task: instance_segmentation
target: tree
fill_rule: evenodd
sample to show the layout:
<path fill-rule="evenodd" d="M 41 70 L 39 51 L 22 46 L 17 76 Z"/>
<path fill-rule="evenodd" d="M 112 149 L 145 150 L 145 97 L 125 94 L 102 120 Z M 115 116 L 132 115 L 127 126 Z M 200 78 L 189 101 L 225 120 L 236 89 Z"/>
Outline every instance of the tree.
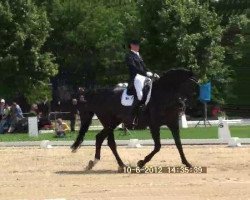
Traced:
<path fill-rule="evenodd" d="M 233 84 L 230 84 L 231 92 L 229 93 L 233 95 L 226 99 L 227 103 L 239 105 L 249 105 L 250 95 L 246 92 L 250 83 L 249 77 L 250 75 L 250 67 L 249 63 L 250 61 L 249 57 L 250 51 L 250 19 L 249 15 L 250 11 L 248 4 L 249 4 L 249 0 L 240 0 L 242 1 L 234 0 L 221 0 L 219 1 L 210 3 L 210 7 L 216 11 L 221 18 L 221 24 L 224 28 L 223 36 L 222 40 L 222 44 L 225 48 L 226 51 L 225 56 L 225 64 L 230 66 L 234 73 L 233 80 L 234 78 Z"/>
<path fill-rule="evenodd" d="M 1 72 L 0 87 L 1 96 L 12 97 L 21 94 L 25 96 L 28 100 L 33 101 L 43 98 L 46 98 L 45 95 L 49 98 L 49 92 L 43 93 L 36 92 L 43 87 L 44 91 L 48 88 L 49 78 L 53 76 L 57 73 L 57 66 L 54 62 L 54 57 L 51 53 L 42 51 L 42 48 L 51 30 L 51 28 L 45 11 L 36 7 L 31 1 L 19 0 L 0 0 L 0 28 L 1 26 L 0 35 L 0 68 Z"/>
<path fill-rule="evenodd" d="M 77 86 L 81 85 L 87 87 L 93 87 L 97 85 L 113 85 L 119 81 L 126 80 L 125 72 L 126 68 L 124 64 L 124 58 L 125 50 L 124 45 L 126 36 L 131 33 L 129 30 L 133 28 L 133 23 L 129 23 L 135 20 L 134 14 L 136 11 L 136 3 L 132 3 L 120 5 L 115 2 L 78 0 L 52 0 L 51 4 L 44 4 L 48 10 L 50 23 L 52 24 L 53 30 L 45 45 L 45 49 L 53 52 L 56 57 L 56 61 L 59 65 L 59 73 L 56 79 L 59 84 L 66 84 L 72 86 Z"/>
<path fill-rule="evenodd" d="M 221 42 L 223 34 L 223 28 L 220 24 L 221 21 L 216 12 L 209 9 L 209 5 L 205 4 L 201 4 L 196 1 L 166 0 L 157 0 L 153 1 L 147 0 L 142 0 L 138 2 L 141 16 L 143 39 L 145 57 L 152 69 L 162 71 L 174 67 L 182 67 L 192 69 L 198 76 L 202 82 L 211 81 L 213 86 L 213 99 L 220 101 L 227 95 L 227 87 L 231 80 L 231 70 L 229 66 L 224 64 L 225 52 L 225 47 L 222 46 Z"/>

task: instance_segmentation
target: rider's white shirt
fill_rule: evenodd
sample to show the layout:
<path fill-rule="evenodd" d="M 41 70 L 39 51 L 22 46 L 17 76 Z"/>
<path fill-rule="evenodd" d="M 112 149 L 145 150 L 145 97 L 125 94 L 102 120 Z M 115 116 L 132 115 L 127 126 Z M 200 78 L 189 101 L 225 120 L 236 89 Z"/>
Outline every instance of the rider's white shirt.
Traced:
<path fill-rule="evenodd" d="M 140 56 L 139 52 L 132 50 L 130 50 L 134 53 L 140 58 Z"/>

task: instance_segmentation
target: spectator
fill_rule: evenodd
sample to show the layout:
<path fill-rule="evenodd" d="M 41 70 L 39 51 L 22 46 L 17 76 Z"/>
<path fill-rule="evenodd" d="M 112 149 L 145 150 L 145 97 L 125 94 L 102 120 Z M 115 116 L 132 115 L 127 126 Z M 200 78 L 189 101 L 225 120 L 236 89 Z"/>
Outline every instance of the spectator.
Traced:
<path fill-rule="evenodd" d="M 77 101 L 76 99 L 72 99 L 72 106 L 70 114 L 70 125 L 71 131 L 75 131 L 75 128 L 76 116 L 78 112 L 77 107 Z"/>
<path fill-rule="evenodd" d="M 0 106 L 0 120 L 1 120 L 4 114 L 4 112 L 5 100 L 3 99 L 1 99 Z"/>
<path fill-rule="evenodd" d="M 211 112 L 213 117 L 217 117 L 219 115 L 217 114 L 221 112 L 220 106 L 219 108 L 218 104 L 217 106 L 213 107 Z"/>
<path fill-rule="evenodd" d="M 0 134 L 4 133 L 5 130 L 9 128 L 10 124 L 10 106 L 9 108 L 8 104 L 5 103 L 3 110 L 2 120 L 0 122 Z"/>
<path fill-rule="evenodd" d="M 64 121 L 60 118 L 58 118 L 56 122 L 56 137 L 63 137 L 65 136 L 65 132 L 69 130 L 69 128 L 67 124 L 63 122 Z"/>
<path fill-rule="evenodd" d="M 10 127 L 8 131 L 8 133 L 10 133 L 14 132 L 16 126 L 18 122 L 22 119 L 23 119 L 23 114 L 21 109 L 19 105 L 15 102 L 13 102 L 11 108 L 11 123 Z"/>
<path fill-rule="evenodd" d="M 86 102 L 86 101 L 83 95 L 80 95 L 79 101 L 82 103 Z"/>
<path fill-rule="evenodd" d="M 29 116 L 38 116 L 39 114 L 38 105 L 36 104 L 32 104 L 29 114 Z"/>

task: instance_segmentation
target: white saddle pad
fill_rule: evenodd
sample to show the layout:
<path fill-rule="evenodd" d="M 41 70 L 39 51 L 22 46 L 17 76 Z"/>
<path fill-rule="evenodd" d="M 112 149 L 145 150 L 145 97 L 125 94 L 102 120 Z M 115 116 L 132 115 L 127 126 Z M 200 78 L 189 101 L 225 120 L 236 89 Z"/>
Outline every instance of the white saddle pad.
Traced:
<path fill-rule="evenodd" d="M 144 83 L 147 78 L 141 75 L 137 74 L 134 81 L 134 84 L 136 91 L 137 98 L 140 100 L 142 100 L 143 94 L 142 89 L 143 91 Z M 122 94 L 121 99 L 121 104 L 124 106 L 132 106 L 134 101 L 134 95 L 127 95 L 127 89 L 125 89 Z M 152 80 L 150 83 L 150 90 L 149 90 L 145 104 L 147 105 L 150 100 L 151 96 L 152 86 Z"/>
<path fill-rule="evenodd" d="M 134 101 L 134 95 L 127 95 L 127 89 L 125 89 L 122 94 L 121 100 L 121 104 L 124 106 L 132 106 L 132 105 Z"/>

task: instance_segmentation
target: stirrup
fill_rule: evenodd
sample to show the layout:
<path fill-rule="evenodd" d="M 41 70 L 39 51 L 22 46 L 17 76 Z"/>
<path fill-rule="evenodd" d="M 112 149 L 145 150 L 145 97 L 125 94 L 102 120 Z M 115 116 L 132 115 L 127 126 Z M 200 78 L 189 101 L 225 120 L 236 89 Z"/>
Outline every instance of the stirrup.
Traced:
<path fill-rule="evenodd" d="M 146 110 L 146 106 L 147 105 L 144 104 L 140 105 L 139 110 L 139 112 L 140 114 Z"/>

